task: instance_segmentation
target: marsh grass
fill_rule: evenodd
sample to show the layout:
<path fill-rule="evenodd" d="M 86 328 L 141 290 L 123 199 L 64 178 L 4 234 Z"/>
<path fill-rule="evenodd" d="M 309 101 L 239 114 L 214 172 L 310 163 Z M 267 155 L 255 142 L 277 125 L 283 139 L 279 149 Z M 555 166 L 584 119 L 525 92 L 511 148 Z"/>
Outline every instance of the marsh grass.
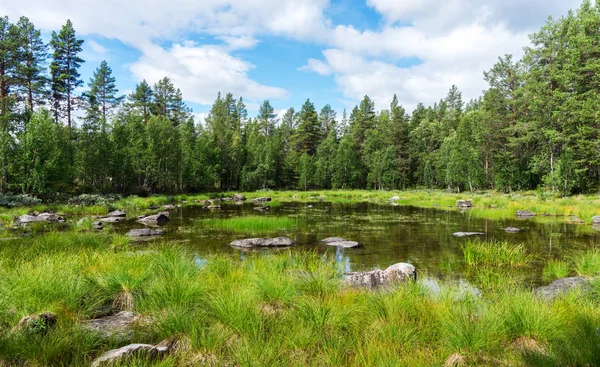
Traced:
<path fill-rule="evenodd" d="M 419 284 L 410 283 L 378 291 L 345 288 L 340 282 L 341 274 L 332 257 L 309 252 L 284 251 L 280 253 L 248 255 L 244 261 L 232 255 L 208 255 L 205 266 L 199 267 L 193 253 L 172 243 L 154 243 L 134 252 L 127 246 L 113 246 L 122 239 L 108 233 L 74 232 L 50 233 L 0 247 L 0 358 L 8 365 L 49 366 L 86 366 L 102 352 L 132 342 L 157 343 L 165 339 L 177 339 L 184 345 L 179 352 L 158 360 L 131 359 L 124 366 L 184 366 L 193 361 L 198 365 L 233 366 L 341 365 L 346 366 L 440 365 L 450 356 L 458 352 L 469 365 L 597 365 L 599 352 L 600 308 L 596 297 L 566 297 L 551 303 L 544 303 L 523 286 L 506 279 L 487 289 L 483 298 L 464 295 L 460 288 L 442 283 L 440 294 L 435 295 Z M 81 321 L 120 309 L 130 309 L 149 322 L 138 326 L 132 338 L 118 342 L 83 332 L 79 326 Z M 525 263 L 527 256 L 519 251 L 493 253 L 472 251 L 478 267 L 501 272 Z M 22 316 L 46 311 L 58 314 L 58 326 L 43 335 L 10 332 Z M 482 243 L 468 247 L 479 249 Z"/>
<path fill-rule="evenodd" d="M 300 227 L 305 222 L 297 217 L 285 217 L 263 216 L 251 215 L 253 216 L 248 216 L 228 218 L 209 218 L 197 222 L 197 225 L 201 227 L 216 230 L 222 230 L 238 232 L 255 233 L 259 233 L 281 231 L 291 231 Z"/>
<path fill-rule="evenodd" d="M 600 249 L 592 249 L 588 250 L 581 250 L 573 254 L 572 259 L 573 266 L 576 272 L 580 276 L 596 276 L 600 275 Z"/>
<path fill-rule="evenodd" d="M 542 278 L 546 281 L 552 281 L 560 278 L 564 278 L 568 277 L 570 272 L 571 266 L 568 262 L 564 261 L 556 260 L 550 260 L 544 267 L 542 273 Z"/>
<path fill-rule="evenodd" d="M 513 268 L 526 266 L 531 263 L 533 259 L 531 255 L 527 254 L 524 244 L 514 244 L 504 241 L 484 241 L 476 240 L 474 241 L 468 241 L 461 247 L 463 252 L 465 262 L 467 266 L 474 267 L 506 267 Z"/>

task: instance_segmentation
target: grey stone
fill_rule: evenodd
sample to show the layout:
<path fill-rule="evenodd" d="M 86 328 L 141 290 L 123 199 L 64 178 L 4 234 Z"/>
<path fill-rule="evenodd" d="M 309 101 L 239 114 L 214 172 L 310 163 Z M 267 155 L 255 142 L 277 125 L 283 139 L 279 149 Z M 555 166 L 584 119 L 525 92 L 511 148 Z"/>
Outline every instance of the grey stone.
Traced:
<path fill-rule="evenodd" d="M 169 205 L 165 205 L 164 204 L 163 209 L 168 210 L 172 210 L 176 209 L 176 206 L 171 204 L 167 204 Z"/>
<path fill-rule="evenodd" d="M 128 358 L 139 357 L 146 359 L 153 359 L 166 354 L 169 352 L 168 347 L 162 346 L 157 346 L 146 344 L 131 344 L 126 346 L 106 352 L 93 361 L 91 367 L 111 366 L 120 364 L 126 361 Z"/>
<path fill-rule="evenodd" d="M 103 223 L 99 221 L 95 221 L 97 222 L 93 222 L 92 225 L 93 229 L 98 230 L 102 230 L 104 227 Z"/>
<path fill-rule="evenodd" d="M 144 228 L 142 229 L 133 229 L 128 232 L 127 231 L 127 236 L 134 237 L 146 237 L 161 236 L 165 233 L 160 229 L 158 229 L 154 230 L 149 228 Z"/>
<path fill-rule="evenodd" d="M 401 199 L 400 198 L 399 196 L 395 196 L 391 198 L 388 201 L 389 204 L 393 204 L 397 201 Z"/>
<path fill-rule="evenodd" d="M 546 286 L 539 287 L 534 289 L 534 294 L 544 299 L 544 300 L 551 301 L 561 296 L 566 294 L 571 291 L 578 289 L 585 291 L 591 290 L 591 285 L 587 279 L 583 277 L 573 277 L 569 278 L 562 278 L 554 281 L 550 284 Z"/>
<path fill-rule="evenodd" d="M 133 334 L 133 325 L 136 320 L 136 317 L 134 313 L 126 311 L 122 311 L 113 315 L 91 320 L 85 321 L 82 325 L 83 328 L 88 331 L 100 334 L 103 338 L 114 338 L 125 339 L 129 337 Z"/>
<path fill-rule="evenodd" d="M 246 201 L 246 197 L 240 194 L 235 194 L 232 196 L 233 200 L 237 202 Z"/>
<path fill-rule="evenodd" d="M 98 222 L 105 223 L 118 223 L 125 220 L 127 218 L 121 217 L 105 217 L 101 218 L 98 218 Z"/>
<path fill-rule="evenodd" d="M 473 200 L 458 200 L 457 203 L 457 207 L 460 208 L 470 208 L 473 206 L 472 201 Z"/>
<path fill-rule="evenodd" d="M 600 216 L 596 216 L 592 217 L 592 224 L 595 225 L 600 225 Z"/>
<path fill-rule="evenodd" d="M 272 201 L 271 197 L 259 197 L 261 198 L 257 198 L 250 200 L 254 203 L 261 203 L 268 202 Z"/>
<path fill-rule="evenodd" d="M 36 222 L 56 222 L 60 223 L 65 222 L 65 218 L 54 213 L 40 213 L 42 214 L 35 215 L 25 214 L 17 218 L 16 223 L 23 225 Z"/>
<path fill-rule="evenodd" d="M 453 234 L 456 237 L 469 237 L 485 235 L 485 233 L 479 232 L 457 232 Z"/>
<path fill-rule="evenodd" d="M 338 238 L 334 237 L 332 238 L 327 238 L 322 240 L 326 245 L 335 247 L 346 248 L 357 248 L 361 247 L 361 243 L 354 241 L 349 241 L 343 238 Z"/>
<path fill-rule="evenodd" d="M 260 212 L 266 212 L 270 211 L 270 207 L 266 206 L 256 206 L 258 207 L 254 207 L 253 209 Z"/>
<path fill-rule="evenodd" d="M 295 242 L 289 238 L 285 237 L 279 237 L 277 238 L 257 238 L 237 240 L 230 243 L 230 246 L 238 248 L 270 248 L 285 247 L 289 247 L 294 246 Z"/>
<path fill-rule="evenodd" d="M 517 210 L 516 215 L 516 217 L 521 218 L 526 218 L 535 217 L 536 215 L 537 214 L 527 210 Z"/>
<path fill-rule="evenodd" d="M 118 210 L 110 212 L 104 216 L 103 217 L 103 218 L 118 217 L 126 217 L 126 213 L 122 211 Z"/>
<path fill-rule="evenodd" d="M 505 228 L 505 232 L 510 233 L 519 233 L 521 230 L 519 228 L 513 227 L 507 227 L 509 228 Z"/>
<path fill-rule="evenodd" d="M 138 219 L 138 223 L 153 225 L 163 225 L 167 223 L 170 219 L 170 216 L 166 214 L 168 213 L 163 212 L 153 215 L 149 215 L 142 218 Z"/>
<path fill-rule="evenodd" d="M 327 243 L 342 242 L 347 241 L 346 239 L 337 237 L 329 237 L 331 238 L 326 238 L 320 241 L 329 244 Z"/>
<path fill-rule="evenodd" d="M 410 281 L 415 281 L 417 277 L 416 270 L 412 264 L 400 263 L 391 266 L 385 270 L 378 270 L 363 272 L 358 272 L 346 273 L 344 276 L 344 283 L 349 286 L 371 288 L 384 287 L 399 283 Z"/>

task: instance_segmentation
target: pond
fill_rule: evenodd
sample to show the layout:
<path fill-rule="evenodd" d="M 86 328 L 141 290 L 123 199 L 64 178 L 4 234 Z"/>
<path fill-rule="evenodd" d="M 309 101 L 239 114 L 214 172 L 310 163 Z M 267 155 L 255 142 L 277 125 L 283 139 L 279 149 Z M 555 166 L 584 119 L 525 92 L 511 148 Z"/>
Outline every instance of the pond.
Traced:
<path fill-rule="evenodd" d="M 171 211 L 171 220 L 163 228 L 165 232 L 164 240 L 178 241 L 194 249 L 198 256 L 223 252 L 247 256 L 243 251 L 228 246 L 231 241 L 244 238 L 288 236 L 297 243 L 292 251 L 314 251 L 331 254 L 346 271 L 369 270 L 375 268 L 384 268 L 399 262 L 407 262 L 415 265 L 419 273 L 438 278 L 461 277 L 466 273 L 461 246 L 470 239 L 454 237 L 454 232 L 481 232 L 485 234 L 474 238 L 506 241 L 516 244 L 523 244 L 535 260 L 530 267 L 519 270 L 534 283 L 540 283 L 542 267 L 548 259 L 567 257 L 571 250 L 586 247 L 600 236 L 588 226 L 567 223 L 565 218 L 516 219 L 496 221 L 473 217 L 469 211 L 460 211 L 454 208 L 440 209 L 425 209 L 407 206 L 397 206 L 366 203 L 352 204 L 342 204 L 322 202 L 310 203 L 283 203 L 271 206 L 269 212 L 259 214 L 250 203 L 239 205 L 225 202 L 219 210 L 207 210 L 199 206 L 184 206 Z M 328 237 L 341 237 L 362 243 L 363 247 L 359 249 L 341 249 L 325 246 L 319 241 Z M 132 220 L 116 225 L 116 231 L 125 233 L 129 229 L 143 227 Z M 238 218 L 247 218 L 240 228 L 227 225 Z M 247 226 L 252 222 L 267 222 L 266 228 Z M 506 227 L 516 227 L 522 230 L 518 233 L 505 233 Z M 274 224 L 273 228 L 269 228 L 269 223 Z"/>

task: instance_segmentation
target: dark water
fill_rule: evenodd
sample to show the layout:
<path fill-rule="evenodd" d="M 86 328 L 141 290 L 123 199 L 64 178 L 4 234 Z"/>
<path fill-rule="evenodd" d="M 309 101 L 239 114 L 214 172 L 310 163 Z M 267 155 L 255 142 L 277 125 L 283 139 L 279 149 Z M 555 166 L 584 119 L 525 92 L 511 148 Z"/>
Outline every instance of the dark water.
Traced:
<path fill-rule="evenodd" d="M 536 260 L 526 271 L 533 279 L 539 279 L 543 265 L 548 259 L 564 257 L 573 249 L 587 246 L 597 238 L 597 234 L 585 226 L 565 223 L 563 218 L 551 221 L 522 220 L 518 219 L 498 221 L 474 218 L 467 212 L 462 213 L 456 210 L 421 209 L 413 207 L 370 204 L 366 203 L 354 204 L 310 203 L 311 207 L 307 204 L 289 203 L 273 206 L 269 213 L 257 213 L 251 204 L 237 205 L 225 203 L 221 210 L 209 211 L 197 206 L 182 207 L 171 211 L 171 221 L 163 227 L 166 233 L 163 239 L 180 241 L 196 251 L 199 256 L 223 252 L 244 255 L 241 251 L 227 245 L 232 241 L 240 238 L 286 236 L 295 240 L 297 244 L 293 251 L 317 251 L 321 253 L 330 252 L 346 270 L 365 270 L 385 267 L 400 262 L 413 263 L 419 271 L 435 277 L 460 276 L 465 272 L 461 245 L 469 239 L 453 237 L 453 233 L 461 231 L 484 232 L 483 240 L 505 240 L 518 244 L 523 243 Z M 247 233 L 207 228 L 200 224 L 204 218 L 227 218 L 250 215 L 279 216 L 289 216 L 300 219 L 301 226 L 295 230 L 263 233 Z M 327 237 L 341 237 L 364 244 L 364 248 L 342 250 L 321 245 L 319 241 Z M 119 224 L 117 231 L 122 232 L 142 226 L 133 222 Z M 515 234 L 506 233 L 504 229 L 510 226 L 520 228 L 522 232 Z"/>

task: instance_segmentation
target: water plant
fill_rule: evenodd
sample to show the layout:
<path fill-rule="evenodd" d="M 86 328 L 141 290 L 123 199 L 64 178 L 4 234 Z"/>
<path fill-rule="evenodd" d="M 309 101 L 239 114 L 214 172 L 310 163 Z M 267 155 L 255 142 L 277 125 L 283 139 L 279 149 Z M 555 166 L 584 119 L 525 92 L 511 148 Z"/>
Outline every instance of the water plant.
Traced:
<path fill-rule="evenodd" d="M 471 267 L 522 267 L 528 265 L 532 260 L 532 256 L 527 253 L 524 244 L 514 244 L 504 241 L 487 241 L 475 240 L 473 241 L 468 241 L 461 246 L 463 253 L 465 263 Z"/>

